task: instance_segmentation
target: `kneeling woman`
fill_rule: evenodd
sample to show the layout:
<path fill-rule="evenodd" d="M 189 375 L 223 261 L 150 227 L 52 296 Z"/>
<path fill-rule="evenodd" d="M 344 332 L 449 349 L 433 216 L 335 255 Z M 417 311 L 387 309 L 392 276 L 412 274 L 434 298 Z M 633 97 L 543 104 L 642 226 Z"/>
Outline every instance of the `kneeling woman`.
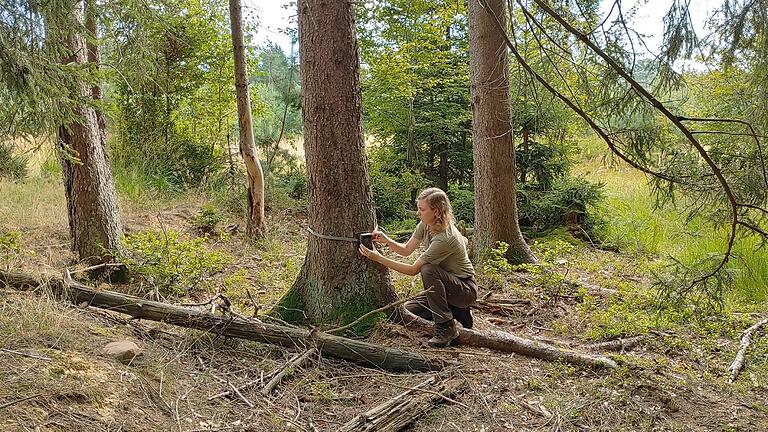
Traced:
<path fill-rule="evenodd" d="M 360 253 L 370 259 L 400 273 L 413 276 L 420 272 L 424 288 L 428 292 L 404 304 L 407 310 L 423 318 L 435 320 L 435 336 L 428 341 L 431 346 L 440 347 L 448 346 L 458 335 L 456 320 L 466 328 L 471 328 L 473 323 L 469 307 L 477 298 L 477 289 L 474 279 L 474 269 L 467 253 L 467 239 L 455 228 L 451 204 L 445 192 L 437 188 L 430 188 L 422 191 L 417 200 L 417 214 L 420 221 L 410 239 L 404 244 L 394 241 L 380 231 L 373 231 L 373 240 L 378 243 L 388 245 L 391 250 L 404 257 L 410 256 L 422 242 L 425 246 L 425 252 L 412 264 L 396 261 L 383 256 L 377 251 L 360 246 Z"/>

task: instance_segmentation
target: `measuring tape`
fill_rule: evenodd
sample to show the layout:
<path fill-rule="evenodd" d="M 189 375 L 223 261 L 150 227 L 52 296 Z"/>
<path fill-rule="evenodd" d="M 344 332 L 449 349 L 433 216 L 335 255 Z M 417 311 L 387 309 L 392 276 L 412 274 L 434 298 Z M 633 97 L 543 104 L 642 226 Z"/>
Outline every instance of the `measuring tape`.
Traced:
<path fill-rule="evenodd" d="M 353 242 L 358 245 L 363 244 L 369 249 L 373 249 L 372 238 L 372 233 L 359 233 L 356 237 L 352 237 L 332 236 L 328 235 L 320 234 L 316 232 L 311 228 L 307 227 L 307 231 L 311 234 L 319 238 L 328 240 L 341 241 Z"/>

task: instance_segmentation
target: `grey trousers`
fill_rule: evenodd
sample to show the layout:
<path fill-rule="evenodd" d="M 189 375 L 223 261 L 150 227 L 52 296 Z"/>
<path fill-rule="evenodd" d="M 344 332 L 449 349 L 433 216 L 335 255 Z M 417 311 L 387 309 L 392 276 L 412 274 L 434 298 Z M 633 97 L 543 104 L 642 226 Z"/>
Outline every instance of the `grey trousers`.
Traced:
<path fill-rule="evenodd" d="M 421 268 L 420 272 L 423 284 L 425 290 L 432 288 L 429 292 L 405 303 L 404 307 L 412 313 L 426 319 L 433 320 L 436 324 L 452 320 L 453 316 L 452 308 L 465 308 L 472 304 L 477 298 L 477 287 L 473 277 L 460 278 L 436 265 L 432 264 L 424 264 Z"/>

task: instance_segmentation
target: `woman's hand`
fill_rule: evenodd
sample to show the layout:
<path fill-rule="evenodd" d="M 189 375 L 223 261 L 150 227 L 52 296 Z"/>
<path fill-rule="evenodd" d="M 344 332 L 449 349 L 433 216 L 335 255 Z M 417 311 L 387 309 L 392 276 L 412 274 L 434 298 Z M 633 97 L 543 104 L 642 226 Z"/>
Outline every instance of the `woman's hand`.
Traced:
<path fill-rule="evenodd" d="M 360 254 L 371 260 L 375 262 L 379 262 L 382 256 L 375 248 L 373 249 L 369 249 L 363 245 L 361 244 L 360 243 L 359 250 Z"/>
<path fill-rule="evenodd" d="M 391 244 L 392 240 L 387 237 L 383 232 L 377 229 L 373 231 L 372 232 L 372 238 L 376 243 L 383 244 L 387 244 L 387 245 Z"/>

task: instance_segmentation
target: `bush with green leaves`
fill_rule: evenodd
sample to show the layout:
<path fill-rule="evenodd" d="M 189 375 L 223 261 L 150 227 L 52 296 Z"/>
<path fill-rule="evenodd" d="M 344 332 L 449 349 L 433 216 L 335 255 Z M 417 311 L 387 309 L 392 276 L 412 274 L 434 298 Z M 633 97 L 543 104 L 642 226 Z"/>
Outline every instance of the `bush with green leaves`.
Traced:
<path fill-rule="evenodd" d="M 527 184 L 519 184 L 517 194 L 518 218 L 521 226 L 536 231 L 542 231 L 564 225 L 567 217 L 575 217 L 574 221 L 590 232 L 593 225 L 597 224 L 596 215 L 587 211 L 603 198 L 603 185 L 569 177 L 566 177 L 555 182 L 549 190 L 530 190 Z M 448 193 L 457 221 L 462 221 L 474 224 L 474 191 L 467 185 L 450 184 Z"/>
<path fill-rule="evenodd" d="M 148 231 L 124 236 L 125 252 L 119 258 L 128 268 L 130 272 L 147 282 L 154 289 L 165 295 L 184 295 L 196 288 L 206 288 L 211 277 L 225 268 L 234 259 L 225 253 L 208 250 L 205 245 L 206 238 L 195 238 L 191 239 L 176 231 L 171 230 L 166 232 L 156 232 Z"/>
<path fill-rule="evenodd" d="M 603 197 L 603 185 L 570 177 L 566 177 L 555 182 L 551 189 L 545 190 L 530 189 L 528 184 L 519 185 L 517 198 L 518 206 L 518 216 L 521 226 L 528 227 L 536 231 L 540 231 L 564 225 L 567 218 L 575 218 L 571 220 L 587 229 L 594 223 L 589 220 L 587 210 L 598 203 Z"/>
<path fill-rule="evenodd" d="M 213 233 L 216 229 L 217 225 L 224 220 L 223 215 L 219 212 L 217 208 L 209 204 L 205 204 L 201 208 L 195 216 L 192 221 L 193 224 L 196 229 L 203 233 Z"/>
<path fill-rule="evenodd" d="M 26 157 L 16 154 L 12 145 L 8 143 L 0 143 L 0 179 L 5 178 L 13 180 L 18 180 L 26 177 L 28 173 L 27 166 L 27 161 Z"/>
<path fill-rule="evenodd" d="M 4 266 L 9 269 L 14 258 L 22 254 L 22 249 L 19 241 L 20 235 L 18 231 L 12 231 L 4 232 L 0 231 L 0 265 Z"/>

